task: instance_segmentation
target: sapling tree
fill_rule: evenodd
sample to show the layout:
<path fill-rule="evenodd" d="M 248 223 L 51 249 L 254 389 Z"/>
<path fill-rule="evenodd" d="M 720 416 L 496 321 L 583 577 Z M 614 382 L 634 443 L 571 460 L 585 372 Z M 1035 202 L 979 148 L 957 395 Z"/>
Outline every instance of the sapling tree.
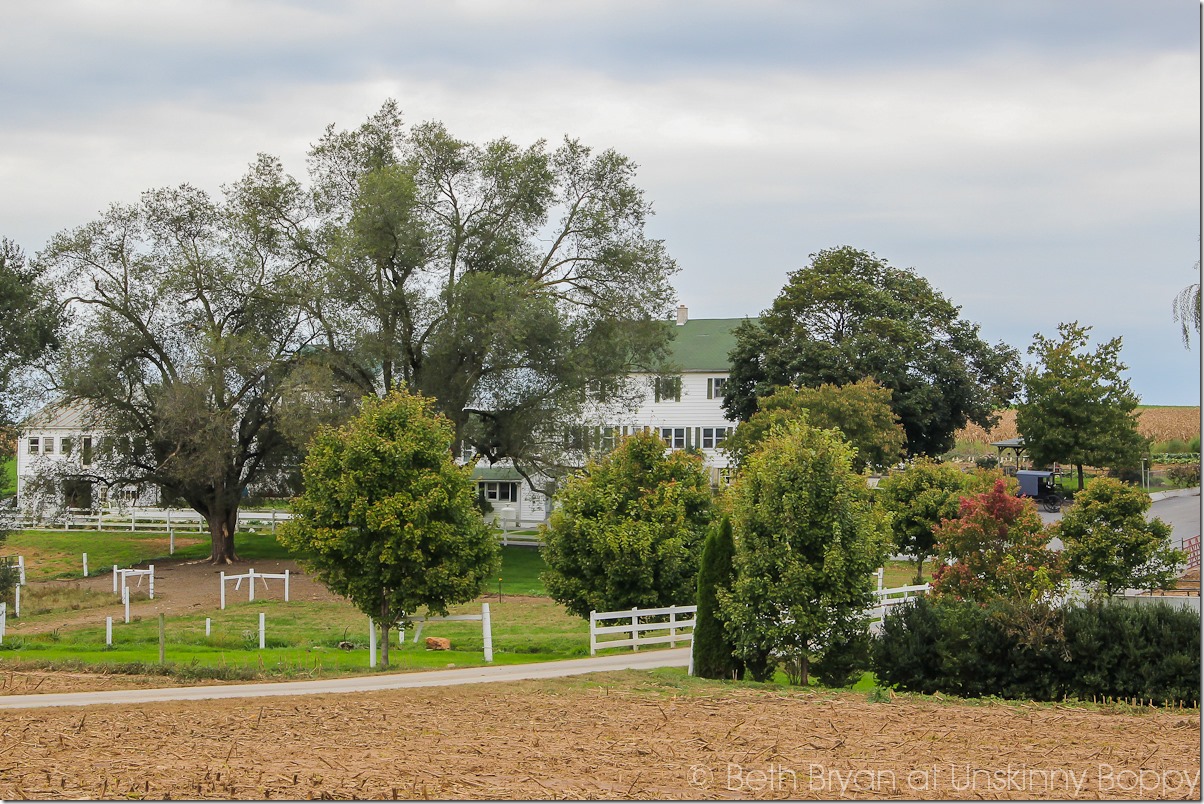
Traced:
<path fill-rule="evenodd" d="M 549 568 L 542 576 L 549 594 L 578 616 L 588 617 L 590 612 L 684 604 L 694 599 L 700 549 L 712 516 L 710 481 L 700 456 L 680 451 L 667 452 L 665 442 L 653 432 L 643 432 L 624 439 L 614 451 L 589 464 L 558 493 L 556 509 L 542 530 L 544 539 L 543 556 Z"/>
<path fill-rule="evenodd" d="M 1151 498 L 1143 491 L 1112 478 L 1097 477 L 1086 484 L 1085 489 L 1076 496 L 1075 503 L 1056 524 L 1056 532 L 1064 544 L 1064 557 L 1071 576 L 1093 585 L 1101 596 L 1110 596 L 1126 588 L 1152 589 L 1165 588 L 1174 582 L 1186 555 L 1170 546 L 1171 527 L 1160 519 L 1147 519 L 1146 515 L 1151 505 Z"/>
<path fill-rule="evenodd" d="M 344 596 L 381 626 L 383 666 L 388 666 L 389 628 L 424 607 L 436 615 L 445 615 L 449 606 L 473 600 L 482 592 L 498 563 L 498 545 L 475 507 L 470 468 L 455 465 L 451 455 L 453 428 L 446 418 L 433 412 L 433 400 L 396 390 L 381 400 L 366 400 L 361 412 L 341 429 L 323 428 L 312 444 L 303 467 L 304 492 L 294 502 L 294 516 L 278 533 L 279 542 L 302 555 L 301 564 L 332 591 Z"/>
<path fill-rule="evenodd" d="M 773 430 L 746 462 L 743 471 L 731 488 L 733 527 L 736 539 L 736 578 L 729 593 L 720 593 L 721 611 L 740 656 L 754 661 L 767 654 L 783 662 L 790 682 L 807 684 L 810 661 L 863 624 L 872 599 L 871 573 L 883 563 L 890 541 L 889 520 L 872 505 L 864 478 L 852 469 L 852 449 L 835 431 L 812 427 L 801 420 Z"/>
<path fill-rule="evenodd" d="M 969 477 L 951 465 L 937 463 L 929 459 L 921 459 L 914 462 L 903 471 L 882 479 L 877 486 L 876 497 L 878 504 L 891 514 L 891 525 L 896 548 L 901 552 L 912 556 L 916 565 L 915 584 L 922 584 L 924 561 L 934 555 L 936 548 L 936 530 L 944 520 L 957 518 L 961 496 L 970 481 Z"/>

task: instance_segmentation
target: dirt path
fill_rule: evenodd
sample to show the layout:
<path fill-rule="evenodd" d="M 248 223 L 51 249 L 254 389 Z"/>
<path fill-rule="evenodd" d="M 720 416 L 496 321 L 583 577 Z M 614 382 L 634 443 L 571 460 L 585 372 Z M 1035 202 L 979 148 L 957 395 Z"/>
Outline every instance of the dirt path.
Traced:
<path fill-rule="evenodd" d="M 291 560 L 263 560 L 238 562 L 219 568 L 204 560 L 169 559 L 155 562 L 155 600 L 145 597 L 149 585 L 147 579 L 131 578 L 128 584 L 135 593 L 131 600 L 131 616 L 157 617 L 159 613 L 176 616 L 218 608 L 220 596 L 220 574 L 223 570 L 228 575 L 246 574 L 249 569 L 272 574 L 290 573 L 290 599 L 301 601 L 333 601 L 342 599 L 308 576 Z M 85 624 L 94 624 L 98 617 L 113 616 L 115 620 L 124 615 L 119 596 L 112 595 L 113 581 L 111 570 L 85 579 L 43 581 L 29 584 L 31 592 L 58 586 L 100 591 L 114 596 L 112 605 L 65 612 L 30 623 L 14 619 L 8 620 L 8 629 L 15 634 L 43 632 Z M 283 580 L 257 580 L 256 599 L 283 599 Z M 227 582 L 227 601 L 247 600 L 248 582 L 243 581 L 239 590 L 235 591 L 233 582 Z M 133 568 L 144 569 L 148 566 L 143 564 Z"/>
<path fill-rule="evenodd" d="M 975 705 L 912 699 L 870 704 L 862 694 L 757 690 L 667 679 L 631 672 L 563 680 L 255 700 L 205 701 L 6 712 L 0 723 L 4 748 L 0 796 L 6 799 L 87 798 L 223 799 L 564 798 L 902 798 L 1199 798 L 1199 713 L 1102 711 L 1076 707 L 994 703 Z"/>

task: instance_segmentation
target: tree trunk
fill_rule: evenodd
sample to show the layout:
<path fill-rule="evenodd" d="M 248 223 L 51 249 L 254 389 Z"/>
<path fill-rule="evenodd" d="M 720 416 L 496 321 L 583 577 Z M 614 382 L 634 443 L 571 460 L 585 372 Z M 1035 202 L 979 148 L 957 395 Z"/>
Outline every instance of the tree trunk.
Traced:
<path fill-rule="evenodd" d="M 223 565 L 230 564 L 238 560 L 235 550 L 235 534 L 237 530 L 238 504 L 222 506 L 215 503 L 210 509 L 206 517 L 211 537 L 211 554 L 209 559 L 212 564 Z"/>
<path fill-rule="evenodd" d="M 1078 487 L 1078 491 L 1083 491 L 1084 487 L 1084 470 L 1082 464 L 1076 464 L 1077 471 Z"/>
<path fill-rule="evenodd" d="M 923 564 L 924 560 L 922 554 L 916 557 L 916 573 L 914 581 L 914 584 L 918 585 L 923 583 Z"/>

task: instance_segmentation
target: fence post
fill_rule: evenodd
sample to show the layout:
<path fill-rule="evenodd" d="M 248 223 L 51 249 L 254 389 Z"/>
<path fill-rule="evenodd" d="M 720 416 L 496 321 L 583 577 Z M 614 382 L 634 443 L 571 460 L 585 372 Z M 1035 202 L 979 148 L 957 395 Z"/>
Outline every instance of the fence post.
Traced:
<path fill-rule="evenodd" d="M 169 521 L 168 525 L 169 545 L 169 555 L 174 555 L 174 531 L 171 527 L 170 522 L 170 512 L 168 513 Z"/>
<path fill-rule="evenodd" d="M 129 531 L 134 532 L 135 531 L 136 515 L 136 509 L 131 507 L 130 520 L 130 526 Z"/>
<path fill-rule="evenodd" d="M 87 554 L 85 551 L 82 555 L 83 570 L 83 574 L 85 578 L 89 576 Z"/>
<path fill-rule="evenodd" d="M 130 621 L 130 611 L 129 592 L 129 588 L 123 584 L 122 587 L 122 597 L 124 608 L 124 621 L 127 625 Z"/>
<path fill-rule="evenodd" d="M 20 585 L 25 585 L 26 583 L 25 561 L 23 556 L 18 556 L 19 582 Z"/>
<path fill-rule="evenodd" d="M 261 612 L 259 615 L 259 649 L 263 650 L 265 647 L 265 613 Z"/>
<path fill-rule="evenodd" d="M 148 593 L 150 599 L 154 599 L 154 565 L 150 563 L 149 567 L 150 573 L 149 578 L 149 582 Z"/>
<path fill-rule="evenodd" d="M 676 604 L 670 606 L 670 635 L 671 639 L 670 644 L 671 648 L 676 648 Z"/>
<path fill-rule="evenodd" d="M 491 627 L 490 609 L 488 603 L 482 603 L 482 622 L 484 646 L 484 658 L 487 663 L 493 662 L 493 649 Z"/>
<path fill-rule="evenodd" d="M 597 613 L 596 611 L 591 611 L 590 616 L 590 656 L 596 655 L 596 635 L 595 631 L 597 619 L 596 617 Z"/>
<path fill-rule="evenodd" d="M 274 507 L 271 512 L 271 532 L 274 536 L 276 532 L 276 519 L 277 513 Z M 287 595 L 286 598 L 287 601 Z"/>
<path fill-rule="evenodd" d="M 98 508 L 96 530 L 99 531 L 102 529 L 103 513 L 102 509 Z"/>
<path fill-rule="evenodd" d="M 369 634 L 370 668 L 375 668 L 377 661 L 376 630 L 373 619 L 369 617 Z"/>
<path fill-rule="evenodd" d="M 211 635 L 211 618 L 206 618 L 205 625 L 205 634 L 207 638 Z"/>
<path fill-rule="evenodd" d="M 880 593 L 884 589 L 884 567 L 880 567 L 877 571 L 877 588 Z"/>
<path fill-rule="evenodd" d="M 21 587 L 22 586 L 18 585 L 14 588 L 15 601 L 14 616 L 18 618 L 20 617 L 20 609 Z"/>
<path fill-rule="evenodd" d="M 113 592 L 118 594 L 118 569 L 117 565 L 113 565 Z"/>
<path fill-rule="evenodd" d="M 284 575 L 284 598 L 285 602 L 289 602 L 289 594 L 290 574 L 290 570 L 286 568 Z"/>
<path fill-rule="evenodd" d="M 106 647 L 112 647 L 112 617 L 107 615 L 106 620 Z"/>
<path fill-rule="evenodd" d="M 248 601 L 252 603 L 255 599 L 255 572 L 253 568 L 248 570 L 249 590 L 249 594 Z"/>
<path fill-rule="evenodd" d="M 638 626 L 638 607 L 632 607 L 632 638 L 633 642 L 637 640 L 639 631 Z M 638 644 L 632 644 L 633 651 L 638 651 Z"/>
<path fill-rule="evenodd" d="M 220 609 L 224 611 L 225 605 L 225 571 L 220 571 Z"/>

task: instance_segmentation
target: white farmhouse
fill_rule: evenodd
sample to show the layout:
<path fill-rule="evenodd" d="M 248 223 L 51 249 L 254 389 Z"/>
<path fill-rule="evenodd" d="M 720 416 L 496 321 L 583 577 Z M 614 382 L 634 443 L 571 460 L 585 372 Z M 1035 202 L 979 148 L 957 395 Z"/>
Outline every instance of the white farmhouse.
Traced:
<path fill-rule="evenodd" d="M 681 304 L 678 309 L 671 359 L 682 370 L 679 376 L 632 375 L 632 381 L 644 385 L 644 401 L 633 410 L 608 414 L 608 420 L 594 423 L 602 452 L 612 448 L 617 439 L 636 432 L 651 430 L 659 434 L 670 449 L 696 449 L 701 451 L 712 474 L 712 483 L 719 486 L 729 465 L 727 457 L 719 448 L 736 423 L 728 418 L 722 408 L 723 388 L 730 371 L 729 354 L 736 344 L 734 329 L 745 319 L 688 319 L 688 308 Z M 513 467 L 500 463 L 492 467 L 479 466 L 473 471 L 479 492 L 492 506 L 504 524 L 530 525 L 542 522 L 548 516 L 547 494 L 531 489 Z"/>

